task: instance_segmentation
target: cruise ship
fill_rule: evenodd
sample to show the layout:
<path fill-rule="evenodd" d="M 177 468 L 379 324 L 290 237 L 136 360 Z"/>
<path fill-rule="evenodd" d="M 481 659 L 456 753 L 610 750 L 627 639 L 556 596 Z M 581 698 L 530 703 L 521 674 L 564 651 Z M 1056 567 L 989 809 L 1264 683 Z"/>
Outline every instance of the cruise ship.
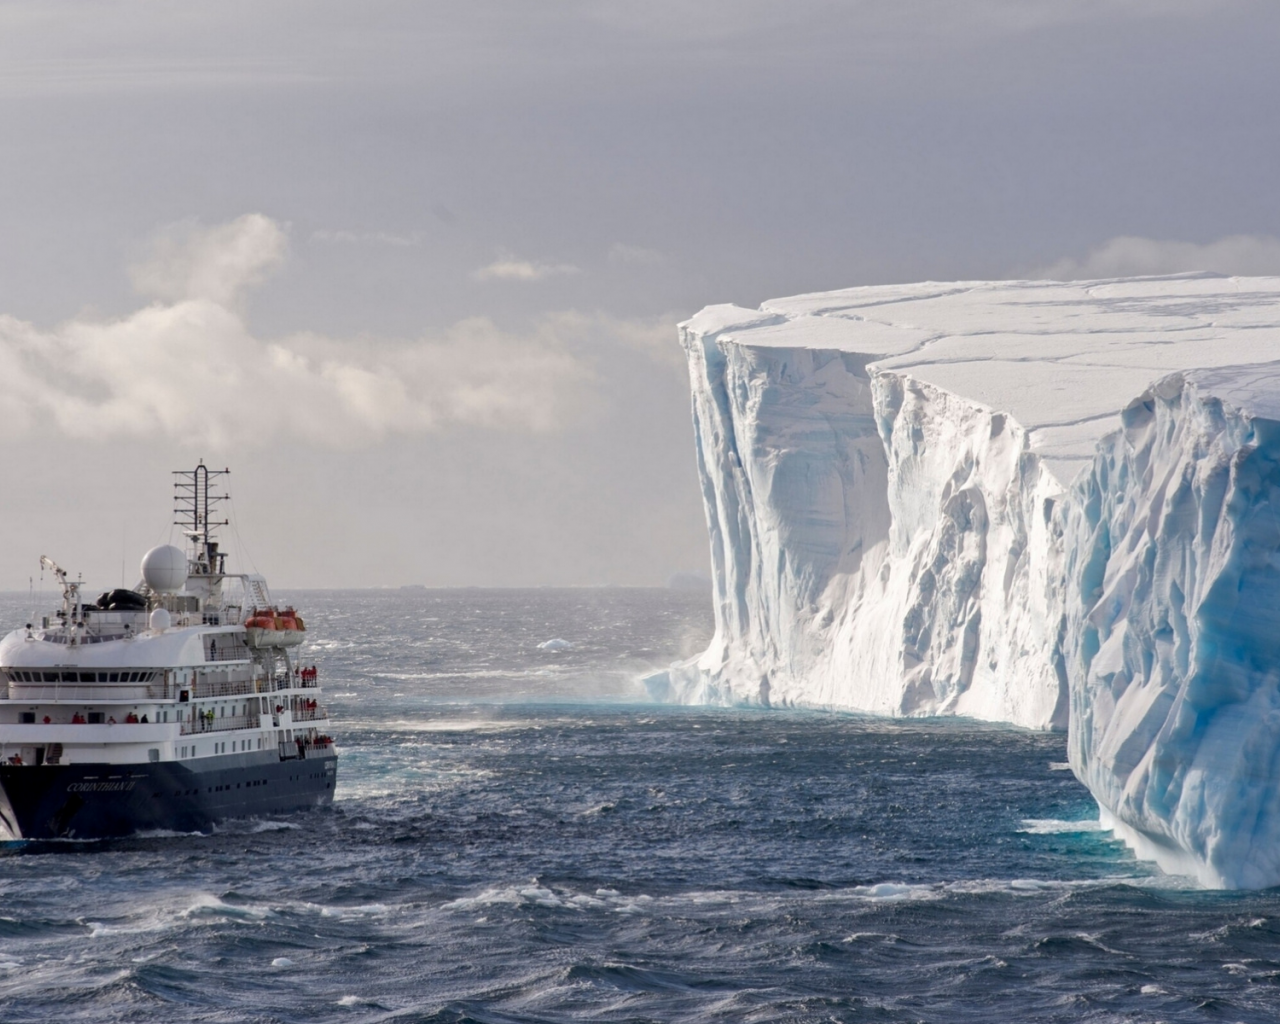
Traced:
<path fill-rule="evenodd" d="M 229 573 L 216 535 L 227 470 L 210 471 L 202 461 L 194 470 L 175 472 L 175 522 L 187 538 L 188 550 L 165 544 L 146 553 L 141 564 L 142 581 L 133 589 L 113 589 L 89 601 L 81 584 L 48 557 L 40 560 L 62 588 L 61 606 L 7 635 L 0 643 L 0 840 L 95 839 L 153 830 L 204 831 L 227 818 L 285 813 L 332 803 L 338 761 L 316 671 L 299 657 L 306 626 L 294 609 L 275 605 L 262 575 Z"/>

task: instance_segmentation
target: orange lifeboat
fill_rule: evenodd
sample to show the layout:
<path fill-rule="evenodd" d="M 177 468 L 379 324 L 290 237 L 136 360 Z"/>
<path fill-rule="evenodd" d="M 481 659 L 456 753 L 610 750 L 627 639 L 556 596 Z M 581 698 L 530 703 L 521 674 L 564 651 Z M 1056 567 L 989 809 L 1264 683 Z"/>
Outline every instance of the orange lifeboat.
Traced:
<path fill-rule="evenodd" d="M 246 634 L 246 641 L 250 647 L 292 647 L 302 643 L 304 627 L 292 608 L 286 608 L 283 612 L 273 608 L 260 609 L 254 608 L 245 620 Z"/>
<path fill-rule="evenodd" d="M 275 610 L 270 609 L 253 609 L 245 622 L 246 627 L 265 630 L 276 630 L 280 628 Z"/>

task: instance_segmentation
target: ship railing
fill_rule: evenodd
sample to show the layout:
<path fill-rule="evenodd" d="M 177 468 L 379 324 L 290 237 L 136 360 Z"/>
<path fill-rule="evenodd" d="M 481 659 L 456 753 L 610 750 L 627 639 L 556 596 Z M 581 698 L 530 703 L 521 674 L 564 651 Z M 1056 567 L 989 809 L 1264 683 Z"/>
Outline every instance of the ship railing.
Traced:
<path fill-rule="evenodd" d="M 194 683 L 183 686 L 176 686 L 177 690 L 188 689 L 192 698 L 235 696 L 266 692 L 265 680 L 213 680 L 197 678 Z"/>
<path fill-rule="evenodd" d="M 251 655 L 248 647 L 240 644 L 229 644 L 223 645 L 206 643 L 205 660 L 213 662 L 236 661 L 246 661 L 250 659 Z"/>
<path fill-rule="evenodd" d="M 316 721 L 327 720 L 329 716 L 326 707 L 320 706 L 314 709 L 294 709 L 292 713 L 292 717 L 295 722 Z"/>
<path fill-rule="evenodd" d="M 129 635 L 122 631 L 111 633 L 106 635 L 86 632 L 81 632 L 74 636 L 68 633 L 47 631 L 43 633 L 40 639 L 54 644 L 71 645 L 73 638 L 77 645 L 90 645 L 123 639 Z"/>
<path fill-rule="evenodd" d="M 275 677 L 275 689 L 281 690 L 318 688 L 318 677 L 307 674 L 296 673 L 291 676 L 280 675 Z"/>
<path fill-rule="evenodd" d="M 297 752 L 297 756 L 303 758 L 322 755 L 331 751 L 333 746 L 333 738 L 326 735 L 321 735 L 313 738 L 303 737 L 296 737 L 293 745 Z M 287 748 L 289 744 L 281 743 L 282 751 Z"/>
<path fill-rule="evenodd" d="M 76 701 L 88 703 L 101 702 L 107 703 L 136 702 L 165 699 L 164 684 L 160 682 L 151 684 L 93 684 L 77 685 L 73 683 L 61 684 L 10 684 L 7 696 L 12 700 L 31 703 Z"/>
<path fill-rule="evenodd" d="M 279 691 L 288 690 L 310 688 L 316 688 L 319 684 L 314 680 L 304 680 L 299 676 L 290 677 L 286 676 L 276 676 L 274 682 L 274 689 Z"/>
<path fill-rule="evenodd" d="M 241 729 L 258 728 L 260 724 L 260 716 L 256 714 L 237 716 L 216 717 L 211 719 L 204 715 L 197 713 L 193 719 L 184 719 L 181 723 L 180 734 L 185 735 L 211 733 Z"/>

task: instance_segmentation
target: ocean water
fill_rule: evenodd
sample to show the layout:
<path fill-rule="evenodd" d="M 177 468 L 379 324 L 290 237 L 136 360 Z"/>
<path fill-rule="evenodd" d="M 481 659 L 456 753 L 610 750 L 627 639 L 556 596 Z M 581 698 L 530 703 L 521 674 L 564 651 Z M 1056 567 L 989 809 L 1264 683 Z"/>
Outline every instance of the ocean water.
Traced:
<path fill-rule="evenodd" d="M 645 703 L 639 675 L 702 646 L 711 628 L 706 597 L 677 591 L 607 590 L 316 592 L 287 594 L 305 613 L 340 748 L 339 788 L 331 811 L 232 823 L 209 835 L 149 835 L 116 842 L 55 844 L 0 854 L 0 1021 L 558 1022 L 579 1021 L 1273 1021 L 1280 1018 L 1280 893 L 1215 893 L 1160 874 L 1097 828 L 1095 807 L 1064 765 L 1064 738 L 959 722 L 884 722 L 835 713 L 661 707 Z M 0 598 L 6 624 L 25 620 L 27 599 Z M 571 641 L 568 651 L 539 650 L 552 637 Z"/>

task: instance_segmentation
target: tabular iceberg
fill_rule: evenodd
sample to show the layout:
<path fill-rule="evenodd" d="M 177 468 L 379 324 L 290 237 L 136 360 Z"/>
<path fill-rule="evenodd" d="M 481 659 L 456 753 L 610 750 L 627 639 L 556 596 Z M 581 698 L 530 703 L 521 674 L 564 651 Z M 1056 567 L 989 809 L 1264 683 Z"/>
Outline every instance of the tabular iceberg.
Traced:
<path fill-rule="evenodd" d="M 671 701 L 825 705 L 889 715 L 963 715 L 1035 728 L 1068 728 L 1071 767 L 1097 798 L 1106 821 L 1143 853 L 1216 886 L 1280 885 L 1280 313 L 1280 280 L 1180 276 L 1084 283 L 998 282 L 860 288 L 770 301 L 757 310 L 711 306 L 680 327 L 691 376 L 697 460 L 708 518 L 715 582 L 716 634 L 704 655 L 647 681 L 654 695 Z"/>

